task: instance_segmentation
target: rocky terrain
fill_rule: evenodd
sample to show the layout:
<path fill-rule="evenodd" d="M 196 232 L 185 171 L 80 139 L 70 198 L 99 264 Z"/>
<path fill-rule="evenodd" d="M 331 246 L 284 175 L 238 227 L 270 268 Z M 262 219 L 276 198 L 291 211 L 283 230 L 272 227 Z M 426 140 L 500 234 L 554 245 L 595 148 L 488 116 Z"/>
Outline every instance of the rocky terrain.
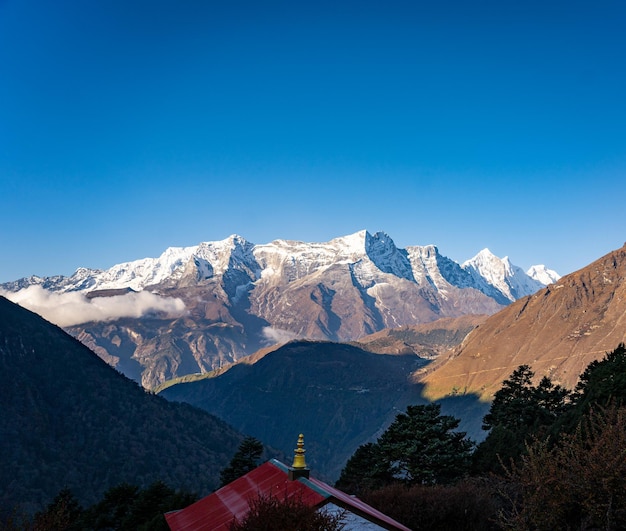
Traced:
<path fill-rule="evenodd" d="M 626 340 L 626 245 L 608 254 L 586 267 L 567 276 L 529 296 L 520 299 L 490 317 L 471 332 L 461 345 L 416 375 L 416 380 L 424 384 L 427 398 L 436 399 L 454 393 L 477 393 L 487 400 L 499 389 L 501 382 L 521 364 L 528 364 L 538 377 L 548 375 L 556 382 L 568 388 L 574 388 L 579 376 L 589 363 L 600 358 Z"/>
<path fill-rule="evenodd" d="M 7 296 L 60 325 L 114 367 L 149 389 L 178 376 L 215 370 L 270 345 L 299 338 L 348 342 L 385 329 L 416 325 L 471 314 L 494 314 L 519 297 L 533 293 L 559 276 L 543 266 L 536 266 L 527 274 L 506 259 L 497 258 L 487 250 L 461 265 L 441 255 L 434 245 L 397 248 L 389 235 L 363 231 L 323 243 L 309 243 L 280 240 L 257 246 L 236 235 L 219 242 L 206 242 L 193 247 L 168 249 L 158 258 L 149 258 L 117 265 L 105 271 L 80 268 L 71 277 L 25 278 L 1 286 Z"/>

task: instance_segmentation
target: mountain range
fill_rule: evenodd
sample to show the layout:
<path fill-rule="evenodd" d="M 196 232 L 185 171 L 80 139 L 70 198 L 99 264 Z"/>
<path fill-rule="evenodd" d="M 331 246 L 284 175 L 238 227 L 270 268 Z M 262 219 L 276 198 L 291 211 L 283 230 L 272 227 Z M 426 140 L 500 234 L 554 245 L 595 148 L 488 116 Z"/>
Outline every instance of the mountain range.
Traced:
<path fill-rule="evenodd" d="M 349 347 L 330 343 L 292 342 L 276 350 L 245 359 L 227 370 L 190 381 L 177 381 L 159 393 L 170 399 L 186 401 L 225 419 L 238 429 L 253 433 L 282 450 L 288 442 L 282 439 L 289 426 L 304 425 L 311 433 L 316 469 L 335 477 L 342 465 L 360 444 L 374 440 L 402 408 L 409 404 L 440 402 L 443 412 L 461 419 L 461 429 L 478 441 L 486 434 L 480 428 L 494 393 L 501 387 L 503 381 L 520 365 L 529 365 L 538 379 L 545 376 L 569 389 L 573 389 L 580 375 L 589 364 L 626 341 L 626 245 L 531 295 L 522 298 L 490 316 L 467 316 L 386 330 L 365 337 Z"/>
<path fill-rule="evenodd" d="M 160 257 L 119 264 L 107 270 L 80 268 L 71 276 L 29 277 L 0 285 L 6 296 L 57 323 L 123 373 L 151 388 L 185 374 L 209 372 L 234 362 L 269 345 L 299 338 L 344 342 L 353 341 L 382 330 L 471 314 L 491 314 L 561 278 L 544 266 L 534 266 L 526 273 L 506 259 L 500 259 L 486 249 L 461 265 L 440 254 L 434 245 L 398 248 L 387 234 L 362 231 L 321 244 L 279 240 L 257 246 L 238 236 L 190 247 L 167 249 Z"/>
<path fill-rule="evenodd" d="M 184 404 L 169 404 L 113 370 L 71 336 L 32 313 L 0 297 L 0 403 L 3 413 L 0 423 L 0 478 L 5 486 L 3 505 L 19 498 L 39 506 L 62 486 L 78 486 L 82 497 L 91 500 L 109 484 L 121 480 L 146 482 L 157 476 L 176 486 L 197 484 L 203 492 L 215 482 L 218 468 L 224 465 L 245 431 L 284 453 L 290 453 L 295 432 L 306 433 L 311 462 L 322 477 L 332 480 L 358 445 L 374 440 L 406 405 L 438 400 L 444 413 L 462 418 L 461 429 L 476 439 L 490 399 L 506 377 L 521 364 L 530 365 L 538 377 L 549 375 L 555 382 L 571 388 L 587 365 L 626 340 L 626 245 L 587 266 L 490 313 L 426 320 L 422 323 L 388 327 L 345 344 L 325 341 L 291 341 L 280 347 L 274 345 L 213 372 L 209 370 L 163 385 L 160 394 L 170 400 L 189 402 L 224 419 L 235 428 Z M 244 330 L 244 323 L 261 318 L 253 313 L 255 282 L 220 306 L 196 304 L 196 315 L 189 313 L 192 297 L 207 298 L 210 289 L 223 290 L 236 275 L 228 271 L 178 288 L 173 280 L 148 285 L 141 292 L 124 285 L 44 292 L 63 298 L 54 301 L 76 301 L 104 312 L 123 301 L 181 301 L 185 310 L 178 316 L 176 304 L 155 309 L 154 304 L 146 314 L 85 323 L 80 330 L 110 326 L 109 343 L 120 350 L 125 346 L 119 335 L 121 329 L 136 343 L 116 365 L 141 368 L 136 354 L 142 333 L 155 335 L 155 365 L 170 363 L 168 345 L 183 352 L 191 334 L 213 341 L 219 334 L 203 336 L 202 329 Z M 483 278 L 487 291 L 491 272 L 513 270 L 508 260 L 489 260 L 489 253 L 483 251 L 473 265 L 449 266 L 475 287 L 447 286 L 447 295 L 457 290 L 496 302 L 475 286 Z M 358 267 L 351 260 L 280 282 L 272 300 L 276 302 L 314 286 L 328 286 L 344 280 L 337 271 Z M 369 265 L 377 281 L 400 282 L 384 289 L 375 282 L 368 293 L 373 297 L 386 289 L 407 289 L 414 282 Z M 56 280 L 24 281 L 15 294 L 41 293 L 46 282 L 63 282 L 60 276 Z M 510 294 L 520 294 L 525 282 L 508 282 Z M 238 314 L 243 320 L 235 321 L 230 312 L 206 317 L 215 308 Z M 334 309 L 343 291 L 337 290 L 329 308 Z M 375 298 L 375 306 L 392 299 Z M 432 284 L 415 280 L 420 289 Z M 442 291 L 430 292 L 443 298 Z"/>

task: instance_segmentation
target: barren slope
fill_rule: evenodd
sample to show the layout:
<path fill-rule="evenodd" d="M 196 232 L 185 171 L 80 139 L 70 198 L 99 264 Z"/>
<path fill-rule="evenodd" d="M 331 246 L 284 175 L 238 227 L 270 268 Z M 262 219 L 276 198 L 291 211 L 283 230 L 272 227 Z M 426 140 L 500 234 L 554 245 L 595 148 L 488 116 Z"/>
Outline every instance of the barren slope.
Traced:
<path fill-rule="evenodd" d="M 563 278 L 533 295 L 519 300 L 495 314 L 469 334 L 465 342 L 444 358 L 439 359 L 420 374 L 415 375 L 416 379 L 426 385 L 425 393 L 428 398 L 435 399 L 451 394 L 475 392 L 487 400 L 498 390 L 503 380 L 521 364 L 529 364 L 538 378 L 548 374 L 553 380 L 569 388 L 575 385 L 580 374 L 590 362 L 600 358 L 626 339 L 626 246 L 610 253 L 586 267 Z"/>

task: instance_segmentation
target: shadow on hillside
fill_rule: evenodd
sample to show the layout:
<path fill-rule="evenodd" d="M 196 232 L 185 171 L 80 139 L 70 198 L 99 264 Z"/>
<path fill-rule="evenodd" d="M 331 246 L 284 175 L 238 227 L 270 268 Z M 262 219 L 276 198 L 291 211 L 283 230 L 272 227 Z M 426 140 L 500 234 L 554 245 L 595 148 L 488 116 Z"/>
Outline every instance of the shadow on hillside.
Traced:
<path fill-rule="evenodd" d="M 221 418 L 242 432 L 253 436 L 290 456 L 299 433 L 306 434 L 307 461 L 320 479 L 335 480 L 348 459 L 360 445 L 377 439 L 398 415 L 405 412 L 408 405 L 430 403 L 423 397 L 424 385 L 410 382 L 409 375 L 429 362 L 414 355 L 392 355 L 374 354 L 350 345 L 325 342 L 291 342 L 251 365 L 236 365 L 216 377 L 174 385 L 160 393 L 169 400 L 188 402 Z M 461 419 L 459 429 L 475 440 L 483 438 L 480 427 L 488 406 L 472 394 L 441 399 L 442 413 Z"/>
<path fill-rule="evenodd" d="M 441 413 L 453 416 L 460 419 L 459 430 L 465 432 L 469 438 L 478 443 L 485 439 L 487 432 L 481 429 L 483 418 L 488 412 L 491 404 L 480 400 L 478 395 L 472 394 L 457 395 L 446 397 L 435 402 L 441 404 Z"/>

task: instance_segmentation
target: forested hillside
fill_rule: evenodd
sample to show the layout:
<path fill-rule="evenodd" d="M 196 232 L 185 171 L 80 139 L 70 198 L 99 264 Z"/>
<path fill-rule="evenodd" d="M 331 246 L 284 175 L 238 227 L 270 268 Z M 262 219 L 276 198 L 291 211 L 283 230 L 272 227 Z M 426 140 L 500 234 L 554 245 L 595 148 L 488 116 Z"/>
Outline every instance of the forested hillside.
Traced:
<path fill-rule="evenodd" d="M 84 505 L 96 502 L 107 489 L 124 481 L 145 487 L 160 479 L 173 488 L 184 488 L 199 494 L 207 493 L 219 485 L 219 471 L 228 463 L 243 437 L 224 422 L 189 405 L 170 403 L 158 396 L 145 392 L 139 385 L 118 373 L 78 341 L 36 315 L 0 297 L 0 460 L 0 510 L 10 511 L 19 504 L 22 510 L 31 512 L 45 506 L 63 487 L 68 487 Z"/>

